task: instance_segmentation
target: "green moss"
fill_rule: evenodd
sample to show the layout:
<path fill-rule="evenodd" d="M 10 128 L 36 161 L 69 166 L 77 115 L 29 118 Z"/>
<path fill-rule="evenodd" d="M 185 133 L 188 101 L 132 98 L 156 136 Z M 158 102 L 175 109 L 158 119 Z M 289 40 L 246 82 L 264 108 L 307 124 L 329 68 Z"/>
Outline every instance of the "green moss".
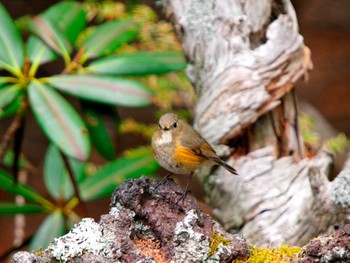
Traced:
<path fill-rule="evenodd" d="M 316 118 L 310 115 L 303 113 L 302 112 L 299 116 L 299 120 L 301 129 L 301 133 L 304 141 L 306 145 L 310 146 L 312 148 L 318 148 L 320 145 L 320 138 L 319 134 L 315 131 L 317 122 Z"/>
<path fill-rule="evenodd" d="M 246 260 L 239 260 L 233 262 L 240 263 L 284 263 L 291 262 L 296 259 L 301 250 L 301 248 L 297 247 L 290 247 L 287 245 L 282 245 L 281 247 L 277 248 L 258 248 L 251 246 L 251 256 Z"/>
<path fill-rule="evenodd" d="M 43 252 L 43 250 L 41 246 L 40 248 L 39 248 L 36 250 L 31 251 L 31 253 L 32 253 L 38 256 L 42 256 Z"/>
<path fill-rule="evenodd" d="M 220 235 L 217 231 L 213 231 L 209 241 L 210 243 L 210 250 L 208 254 L 208 257 L 210 257 L 215 254 L 220 244 L 221 244 L 224 246 L 229 246 L 230 244 L 230 240 Z"/>
<path fill-rule="evenodd" d="M 343 133 L 340 133 L 335 137 L 328 139 L 325 143 L 326 147 L 334 154 L 341 154 L 345 152 L 349 149 L 350 145 L 350 141 L 348 137 Z"/>

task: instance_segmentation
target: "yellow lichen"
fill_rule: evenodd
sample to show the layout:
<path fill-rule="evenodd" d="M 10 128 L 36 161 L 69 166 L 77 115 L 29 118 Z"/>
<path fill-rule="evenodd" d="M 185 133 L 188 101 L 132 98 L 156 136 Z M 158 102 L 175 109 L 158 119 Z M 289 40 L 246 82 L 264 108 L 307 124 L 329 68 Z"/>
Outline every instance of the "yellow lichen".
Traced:
<path fill-rule="evenodd" d="M 251 254 L 249 258 L 245 260 L 236 260 L 232 262 L 239 263 L 286 263 L 291 262 L 297 258 L 301 250 L 301 248 L 297 247 L 290 247 L 287 245 L 282 245 L 281 247 L 275 248 L 258 248 L 251 246 Z"/>
<path fill-rule="evenodd" d="M 210 245 L 210 250 L 208 254 L 208 257 L 210 257 L 215 254 L 220 244 L 221 244 L 224 246 L 229 246 L 230 244 L 230 240 L 220 235 L 217 231 L 213 231 L 209 241 Z"/>

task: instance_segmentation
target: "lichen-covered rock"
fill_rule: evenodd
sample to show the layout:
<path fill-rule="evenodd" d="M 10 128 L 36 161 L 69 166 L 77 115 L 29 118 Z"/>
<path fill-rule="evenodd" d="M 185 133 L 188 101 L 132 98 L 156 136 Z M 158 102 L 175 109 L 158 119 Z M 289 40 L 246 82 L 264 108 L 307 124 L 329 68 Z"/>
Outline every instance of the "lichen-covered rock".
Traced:
<path fill-rule="evenodd" d="M 331 262 L 350 262 L 350 225 L 335 225 L 333 234 L 330 236 L 319 237 L 309 242 L 309 244 L 304 248 L 300 254 L 300 259 L 296 262 L 301 263 L 309 263 L 318 262 L 322 263 Z"/>
<path fill-rule="evenodd" d="M 124 263 L 177 262 L 231 262 L 235 259 L 243 259 L 248 257 L 250 253 L 248 245 L 242 236 L 227 233 L 214 221 L 207 215 L 202 213 L 194 198 L 189 195 L 182 199 L 183 190 L 170 179 L 158 187 L 158 182 L 145 177 L 139 179 L 128 180 L 115 190 L 112 196 L 110 214 L 101 216 L 100 222 L 96 223 L 93 219 L 85 218 L 67 234 L 54 240 L 49 247 L 37 255 L 24 252 L 20 252 L 14 255 L 12 261 L 16 263 L 47 262 L 53 261 L 66 262 L 120 262 Z"/>
<path fill-rule="evenodd" d="M 207 215 L 202 213 L 198 205 L 193 197 L 189 195 L 182 200 L 183 190 L 170 179 L 156 189 L 158 182 L 145 177 L 138 180 L 132 180 L 128 181 L 115 190 L 112 199 L 112 210 L 118 212 L 127 210 L 131 212 L 135 213 L 136 226 L 142 225 L 143 229 L 147 229 L 146 234 L 136 230 L 139 238 L 150 237 L 160 242 L 161 245 L 159 251 L 168 262 L 230 262 L 234 259 L 239 258 L 245 258 L 249 256 L 248 244 L 242 236 L 228 234 L 214 221 Z M 211 235 L 217 232 L 216 236 Z M 220 240 L 212 240 L 215 238 Z M 216 243 L 216 247 L 212 246 Z"/>
<path fill-rule="evenodd" d="M 38 256 L 37 256 L 34 254 L 24 251 L 20 251 L 15 254 L 12 259 L 12 262 L 21 263 L 34 263 L 38 262 Z"/>
<path fill-rule="evenodd" d="M 60 238 L 55 239 L 46 249 L 52 257 L 58 260 L 63 261 L 67 261 L 73 258 L 77 258 L 82 256 L 83 254 L 90 253 L 94 255 L 104 255 L 107 259 L 112 258 L 110 245 L 112 244 L 115 237 L 113 232 L 103 231 L 103 226 L 97 223 L 91 218 L 84 218 L 81 222 L 74 227 L 69 233 Z"/>

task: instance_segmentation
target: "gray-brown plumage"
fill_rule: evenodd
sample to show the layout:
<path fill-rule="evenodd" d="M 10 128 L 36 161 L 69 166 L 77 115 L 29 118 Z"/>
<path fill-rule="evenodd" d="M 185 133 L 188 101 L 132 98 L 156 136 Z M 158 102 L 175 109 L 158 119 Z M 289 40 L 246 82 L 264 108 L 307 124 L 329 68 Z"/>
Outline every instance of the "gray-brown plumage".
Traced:
<path fill-rule="evenodd" d="M 162 116 L 159 121 L 159 129 L 154 134 L 152 138 L 152 146 L 155 158 L 161 166 L 175 174 L 185 174 L 190 175 L 204 162 L 211 161 L 221 166 L 233 174 L 238 175 L 237 170 L 223 161 L 218 157 L 215 151 L 210 145 L 193 127 L 178 119 L 177 115 L 173 113 L 167 113 Z"/>

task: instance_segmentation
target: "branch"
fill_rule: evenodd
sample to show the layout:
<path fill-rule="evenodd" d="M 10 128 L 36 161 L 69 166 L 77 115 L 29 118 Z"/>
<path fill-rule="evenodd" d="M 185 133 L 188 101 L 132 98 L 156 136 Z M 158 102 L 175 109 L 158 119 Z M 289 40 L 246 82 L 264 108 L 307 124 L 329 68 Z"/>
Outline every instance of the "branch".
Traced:
<path fill-rule="evenodd" d="M 86 217 L 88 215 L 86 205 L 85 207 L 85 203 L 82 199 L 79 190 L 78 186 L 75 179 L 74 174 L 68 159 L 63 152 L 60 151 L 61 156 L 64 162 L 66 168 L 75 193 L 75 195 L 77 198 L 79 203 L 78 204 L 78 208 L 80 213 L 82 217 Z"/>

